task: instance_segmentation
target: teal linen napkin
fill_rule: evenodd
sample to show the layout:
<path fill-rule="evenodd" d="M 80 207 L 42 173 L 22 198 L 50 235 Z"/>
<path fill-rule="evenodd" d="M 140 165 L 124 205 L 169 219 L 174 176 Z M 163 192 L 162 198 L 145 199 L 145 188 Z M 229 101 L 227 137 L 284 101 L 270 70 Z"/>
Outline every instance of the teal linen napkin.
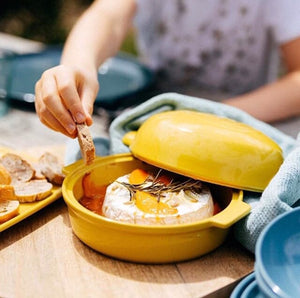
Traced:
<path fill-rule="evenodd" d="M 274 218 L 284 212 L 291 210 L 294 205 L 299 203 L 300 195 L 300 147 L 298 146 L 287 156 L 279 170 L 262 194 L 261 197 L 252 193 L 245 193 L 245 197 L 244 201 L 250 204 L 252 208 L 251 213 L 245 218 L 236 223 L 234 230 L 236 238 L 247 248 L 254 253 L 257 239 L 264 227 Z"/>
<path fill-rule="evenodd" d="M 122 138 L 126 132 L 138 129 L 141 124 L 149 117 L 154 114 L 165 111 L 176 110 L 191 110 L 214 114 L 248 124 L 264 133 L 274 140 L 282 148 L 285 161 L 276 175 L 262 194 L 247 192 L 244 193 L 244 201 L 250 204 L 252 208 L 251 213 L 246 217 L 238 222 L 234 227 L 234 234 L 239 242 L 250 251 L 254 253 L 256 241 L 261 231 L 268 222 L 278 215 L 292 208 L 291 206 L 300 198 L 300 150 L 295 139 L 281 132 L 277 129 L 265 123 L 254 118 L 248 114 L 236 108 L 220 103 L 205 99 L 182 95 L 175 93 L 165 93 L 152 98 L 130 110 L 124 112 L 117 117 L 111 124 L 109 129 L 110 143 L 110 154 L 129 152 L 129 148 L 122 143 Z"/>

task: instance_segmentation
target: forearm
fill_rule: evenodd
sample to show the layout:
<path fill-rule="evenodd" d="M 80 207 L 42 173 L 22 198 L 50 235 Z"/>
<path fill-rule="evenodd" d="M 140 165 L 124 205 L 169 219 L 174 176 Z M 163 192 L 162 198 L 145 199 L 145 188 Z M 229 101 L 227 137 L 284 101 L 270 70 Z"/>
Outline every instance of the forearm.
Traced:
<path fill-rule="evenodd" d="M 266 122 L 275 122 L 283 119 L 300 115 L 300 71 L 294 71 L 275 82 L 264 86 L 252 92 L 239 96 L 225 100 L 223 102 L 241 109 L 256 117 L 256 118 Z"/>
<path fill-rule="evenodd" d="M 74 64 L 81 67 L 94 67 L 96 70 L 100 64 L 106 59 L 114 55 L 118 51 L 121 44 L 124 39 L 131 24 L 133 16 L 135 12 L 135 0 L 116 0 L 112 1 L 108 0 L 102 0 L 100 1 L 95 1 L 84 13 L 80 18 L 70 33 L 65 44 L 61 61 L 62 64 L 74 66 Z"/>

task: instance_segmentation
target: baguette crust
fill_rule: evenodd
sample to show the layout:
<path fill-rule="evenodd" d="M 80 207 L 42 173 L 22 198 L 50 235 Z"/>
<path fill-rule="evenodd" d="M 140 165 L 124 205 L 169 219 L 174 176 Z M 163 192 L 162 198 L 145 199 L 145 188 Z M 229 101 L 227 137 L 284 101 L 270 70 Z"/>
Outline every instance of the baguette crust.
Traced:
<path fill-rule="evenodd" d="M 16 199 L 21 203 L 38 201 L 43 199 L 50 195 L 52 191 L 53 185 L 46 180 L 31 180 L 31 181 L 20 183 L 14 186 Z"/>
<path fill-rule="evenodd" d="M 81 151 L 81 154 L 85 164 L 87 165 L 91 165 L 94 160 L 95 156 L 95 148 L 93 140 L 88 127 L 86 124 L 77 124 L 78 138 L 79 143 Z"/>
<path fill-rule="evenodd" d="M 6 200 L 4 201 L 0 201 L 0 224 L 18 215 L 19 211 L 19 205 L 20 205 L 19 201 L 13 200 Z"/>
<path fill-rule="evenodd" d="M 3 185 L 10 184 L 12 179 L 11 178 L 10 174 L 5 167 L 1 164 L 0 165 L 0 184 Z"/>
<path fill-rule="evenodd" d="M 14 187 L 11 185 L 0 185 L 0 202 L 6 200 L 15 200 L 16 198 L 14 190 Z"/>

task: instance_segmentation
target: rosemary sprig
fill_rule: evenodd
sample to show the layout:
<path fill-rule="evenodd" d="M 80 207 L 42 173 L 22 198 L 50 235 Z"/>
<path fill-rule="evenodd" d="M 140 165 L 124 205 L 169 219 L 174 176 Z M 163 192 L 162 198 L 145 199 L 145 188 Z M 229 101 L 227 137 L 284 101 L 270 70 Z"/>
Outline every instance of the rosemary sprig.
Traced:
<path fill-rule="evenodd" d="M 122 182 L 116 181 L 128 189 L 130 193 L 130 202 L 134 197 L 136 192 L 141 191 L 146 192 L 152 195 L 157 196 L 157 200 L 159 203 L 162 192 L 179 192 L 182 190 L 188 190 L 194 193 L 198 193 L 202 187 L 201 181 L 196 180 L 189 178 L 179 179 L 175 181 L 172 179 L 168 185 L 166 185 L 160 181 L 159 182 L 159 177 L 161 173 L 161 169 L 154 178 L 151 178 L 151 174 L 146 180 L 146 181 L 140 184 L 133 184 Z"/>

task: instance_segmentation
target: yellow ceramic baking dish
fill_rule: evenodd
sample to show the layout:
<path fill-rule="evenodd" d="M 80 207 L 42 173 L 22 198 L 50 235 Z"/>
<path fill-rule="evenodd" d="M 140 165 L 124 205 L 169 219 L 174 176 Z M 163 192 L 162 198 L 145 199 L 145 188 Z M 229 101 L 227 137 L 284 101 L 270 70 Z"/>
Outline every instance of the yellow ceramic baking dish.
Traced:
<path fill-rule="evenodd" d="M 245 124 L 230 119 L 210 114 L 184 110 L 159 113 L 152 116 L 141 125 L 137 132 L 130 132 L 124 136 L 123 142 L 130 146 L 131 151 L 135 157 L 155 166 L 196 179 L 239 189 L 262 192 L 276 173 L 283 161 L 282 149 L 273 140 L 261 132 Z"/>
<path fill-rule="evenodd" d="M 114 221 L 96 214 L 82 206 L 78 201 L 83 195 L 82 179 L 86 173 L 91 173 L 90 176 L 93 182 L 99 185 L 106 185 L 112 182 L 117 178 L 137 168 L 148 168 L 152 166 L 137 159 L 130 154 L 121 154 L 96 159 L 92 165 L 86 167 L 81 160 L 63 169 L 66 175 L 62 188 L 63 197 L 68 207 L 70 219 L 73 231 L 84 243 L 97 251 L 109 256 L 124 260 L 142 263 L 168 263 L 192 259 L 212 251 L 223 243 L 232 225 L 250 212 L 250 206 L 242 201 L 243 197 L 243 191 L 210 184 L 213 197 L 222 207 L 223 211 L 207 219 L 189 224 L 155 226 L 131 224 Z"/>

